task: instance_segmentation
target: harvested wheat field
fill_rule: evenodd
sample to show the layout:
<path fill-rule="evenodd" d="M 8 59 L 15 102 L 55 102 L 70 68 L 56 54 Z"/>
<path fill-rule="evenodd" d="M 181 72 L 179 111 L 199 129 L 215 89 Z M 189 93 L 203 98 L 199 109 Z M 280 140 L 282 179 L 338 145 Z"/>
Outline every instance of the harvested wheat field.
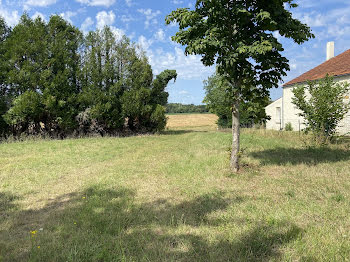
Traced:
<path fill-rule="evenodd" d="M 188 127 L 186 128 L 195 127 L 205 127 L 216 128 L 216 122 L 218 118 L 215 114 L 176 114 L 174 115 L 168 115 L 168 121 L 167 128 L 175 128 Z"/>

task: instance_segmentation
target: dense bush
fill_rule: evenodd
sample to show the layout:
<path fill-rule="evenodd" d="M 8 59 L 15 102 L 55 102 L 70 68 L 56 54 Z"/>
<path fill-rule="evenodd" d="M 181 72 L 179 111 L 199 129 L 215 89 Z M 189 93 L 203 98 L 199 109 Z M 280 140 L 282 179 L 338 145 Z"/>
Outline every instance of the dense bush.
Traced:
<path fill-rule="evenodd" d="M 293 131 L 293 128 L 291 123 L 289 122 L 287 123 L 286 123 L 285 127 L 285 131 Z"/>
<path fill-rule="evenodd" d="M 77 29 L 59 16 L 55 15 L 51 17 L 48 23 L 39 18 L 34 20 L 24 14 L 17 25 L 11 31 L 6 25 L 4 20 L 0 18 L 0 134 L 11 133 L 16 136 L 21 134 L 48 135 L 52 137 L 62 137 L 75 134 L 83 135 L 91 133 L 108 134 L 114 134 L 122 132 L 154 132 L 164 129 L 166 122 L 165 111 L 168 95 L 165 89 L 169 81 L 176 78 L 176 70 L 167 70 L 154 77 L 146 56 L 138 47 L 125 37 L 118 42 L 109 27 L 89 33 L 85 36 Z"/>
<path fill-rule="evenodd" d="M 168 103 L 166 107 L 166 113 L 174 114 L 189 113 L 208 113 L 209 111 L 206 105 L 198 105 L 190 104 L 172 103 Z"/>

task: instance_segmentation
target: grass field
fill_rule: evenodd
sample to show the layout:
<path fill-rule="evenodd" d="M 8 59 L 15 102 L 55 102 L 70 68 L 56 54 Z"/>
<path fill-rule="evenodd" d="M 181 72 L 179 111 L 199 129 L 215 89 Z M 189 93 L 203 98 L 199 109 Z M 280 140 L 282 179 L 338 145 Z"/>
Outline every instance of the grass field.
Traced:
<path fill-rule="evenodd" d="M 260 130 L 242 130 L 242 156 L 243 168 L 240 174 L 231 174 L 228 169 L 231 133 L 216 131 L 214 116 L 202 115 L 210 118 L 196 118 L 193 114 L 180 117 L 171 115 L 167 131 L 159 135 L 122 138 L 93 138 L 58 141 L 32 141 L 0 144 L 0 261 L 347 261 L 350 257 L 350 143 L 345 141 L 327 148 L 305 148 L 297 133 L 283 133 Z"/>

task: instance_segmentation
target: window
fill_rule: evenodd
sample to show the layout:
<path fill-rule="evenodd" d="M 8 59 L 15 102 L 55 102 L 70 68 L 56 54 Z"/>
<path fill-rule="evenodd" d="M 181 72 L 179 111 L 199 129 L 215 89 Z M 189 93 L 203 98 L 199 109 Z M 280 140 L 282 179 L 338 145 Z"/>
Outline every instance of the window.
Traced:
<path fill-rule="evenodd" d="M 276 123 L 281 123 L 281 107 L 276 107 Z"/>

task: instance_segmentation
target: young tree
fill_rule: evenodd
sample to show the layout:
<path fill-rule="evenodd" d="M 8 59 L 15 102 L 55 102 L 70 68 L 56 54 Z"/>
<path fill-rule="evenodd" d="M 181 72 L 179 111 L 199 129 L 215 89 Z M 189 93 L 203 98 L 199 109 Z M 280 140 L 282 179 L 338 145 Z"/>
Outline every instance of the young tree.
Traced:
<path fill-rule="evenodd" d="M 269 95 L 269 89 L 277 86 L 289 69 L 288 61 L 281 53 L 284 49 L 273 33 L 276 32 L 285 37 L 290 38 L 299 44 L 303 43 L 314 36 L 308 26 L 293 18 L 290 9 L 297 7 L 294 0 L 261 0 L 257 1 L 245 0 L 196 0 L 195 11 L 184 8 L 178 9 L 166 17 L 166 24 L 174 22 L 179 24 L 179 30 L 172 40 L 186 46 L 185 53 L 201 55 L 203 64 L 209 66 L 216 64 L 221 75 L 225 76 L 230 86 L 232 97 L 232 129 L 233 137 L 232 142 L 231 167 L 234 172 L 239 171 L 239 154 L 240 146 L 239 142 L 240 138 L 240 114 L 239 110 L 241 101 L 250 101 L 257 103 Z"/>
<path fill-rule="evenodd" d="M 204 82 L 204 87 L 206 95 L 203 102 L 207 104 L 207 106 L 211 112 L 216 114 L 219 118 L 217 123 L 219 127 L 224 128 L 232 128 L 232 102 L 233 98 L 229 83 L 228 83 L 227 79 L 216 72 L 205 81 Z M 259 103 L 255 103 L 251 101 L 241 101 L 239 110 L 240 112 L 240 125 L 243 126 L 250 126 L 250 125 L 264 122 L 269 118 L 266 114 L 265 108 L 269 103 L 270 101 L 268 97 L 263 97 Z"/>
<path fill-rule="evenodd" d="M 324 79 L 317 81 L 309 81 L 306 86 L 301 85 L 292 90 L 294 95 L 292 101 L 302 112 L 298 114 L 306 120 L 306 130 L 311 131 L 317 136 L 322 138 L 323 142 L 331 138 L 336 133 L 336 129 L 339 123 L 350 110 L 350 103 L 344 102 L 344 97 L 349 94 L 350 86 L 348 82 L 340 83 L 334 82 L 333 78 L 327 75 Z"/>

